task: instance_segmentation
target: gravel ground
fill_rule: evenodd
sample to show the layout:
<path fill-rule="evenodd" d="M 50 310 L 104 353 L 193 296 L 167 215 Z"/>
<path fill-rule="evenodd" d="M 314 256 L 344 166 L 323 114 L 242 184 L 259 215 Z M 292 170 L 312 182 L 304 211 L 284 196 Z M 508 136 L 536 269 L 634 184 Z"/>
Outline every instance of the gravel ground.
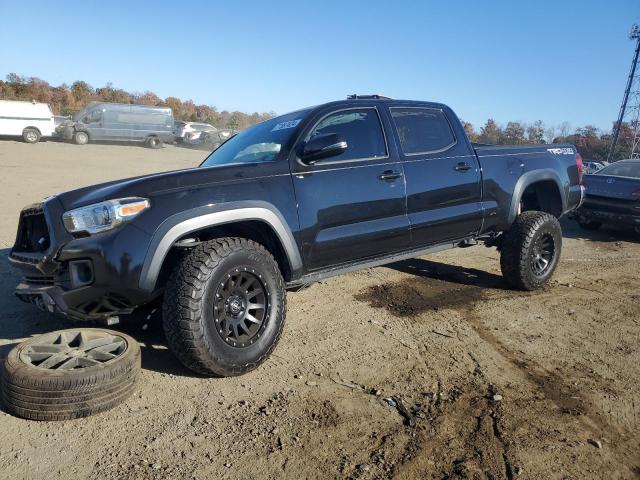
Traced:
<path fill-rule="evenodd" d="M 548 288 L 531 294 L 506 290 L 500 275 L 497 251 L 480 246 L 447 252 L 335 278 L 289 295 L 287 327 L 275 354 L 259 369 L 239 378 L 204 379 L 181 367 L 167 349 L 160 326 L 155 321 L 146 328 L 120 326 L 143 344 L 143 371 L 136 394 L 118 408 L 86 419 L 54 423 L 29 422 L 0 412 L 0 478 L 142 478 L 422 478 L 559 479 L 640 478 L 640 352 L 639 341 L 640 301 L 639 279 L 640 241 L 629 235 L 615 231 L 586 232 L 564 220 L 564 247 L 560 267 Z M 56 192 L 106 180 L 197 165 L 204 153 L 170 146 L 158 151 L 131 146 L 107 145 L 79 146 L 50 142 L 33 145 L 0 141 L 0 310 L 0 358 L 18 341 L 39 333 L 67 327 L 70 323 L 19 302 L 12 294 L 18 277 L 5 260 L 14 238 L 20 208 Z"/>

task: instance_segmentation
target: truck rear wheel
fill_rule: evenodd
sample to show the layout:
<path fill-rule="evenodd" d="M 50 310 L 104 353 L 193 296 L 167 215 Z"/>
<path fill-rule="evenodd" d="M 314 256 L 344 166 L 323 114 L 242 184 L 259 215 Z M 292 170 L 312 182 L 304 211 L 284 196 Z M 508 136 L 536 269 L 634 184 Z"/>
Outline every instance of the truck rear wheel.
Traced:
<path fill-rule="evenodd" d="M 163 142 L 160 138 L 153 136 L 149 136 L 145 142 L 145 144 L 148 148 L 157 149 L 162 148 L 163 146 Z"/>
<path fill-rule="evenodd" d="M 74 142 L 78 145 L 86 145 L 89 141 L 89 136 L 86 132 L 80 131 L 79 132 L 75 132 L 73 138 Z"/>
<path fill-rule="evenodd" d="M 23 136 L 23 140 L 27 143 L 32 143 L 30 144 L 36 143 L 39 141 L 41 136 L 39 131 L 35 128 L 25 128 L 22 135 Z"/>
<path fill-rule="evenodd" d="M 188 368 L 200 374 L 216 376 L 233 376 L 242 374 L 254 369 L 267 359 L 275 348 L 283 330 L 286 312 L 286 294 L 284 282 L 278 266 L 271 254 L 261 244 L 242 238 L 221 238 L 202 243 L 190 251 L 175 268 L 166 285 L 163 306 L 163 324 L 169 347 L 180 361 Z"/>
<path fill-rule="evenodd" d="M 560 225 L 556 217 L 548 213 L 536 211 L 526 211 L 518 216 L 510 230 L 506 232 L 501 247 L 501 268 L 504 279 L 509 286 L 522 290 L 533 290 L 543 287 L 551 277 L 558 263 L 561 252 L 562 242 L 562 234 Z"/>

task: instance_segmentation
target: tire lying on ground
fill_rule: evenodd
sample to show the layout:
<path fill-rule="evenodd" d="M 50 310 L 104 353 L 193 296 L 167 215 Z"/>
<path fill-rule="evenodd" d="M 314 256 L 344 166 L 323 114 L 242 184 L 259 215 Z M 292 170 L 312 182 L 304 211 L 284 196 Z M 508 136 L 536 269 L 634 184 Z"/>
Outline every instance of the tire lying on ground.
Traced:
<path fill-rule="evenodd" d="M 134 339 L 122 333 L 103 329 L 70 329 L 40 335 L 23 342 L 10 351 L 4 362 L 1 379 L 3 403 L 7 411 L 17 416 L 34 420 L 65 420 L 84 417 L 112 408 L 125 400 L 134 390 L 141 364 L 140 347 Z"/>

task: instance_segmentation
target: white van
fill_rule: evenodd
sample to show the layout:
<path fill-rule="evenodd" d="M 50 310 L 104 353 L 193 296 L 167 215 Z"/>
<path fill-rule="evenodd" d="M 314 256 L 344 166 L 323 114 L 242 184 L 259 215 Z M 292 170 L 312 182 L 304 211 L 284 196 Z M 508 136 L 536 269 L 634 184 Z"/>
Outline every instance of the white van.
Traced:
<path fill-rule="evenodd" d="M 43 137 L 49 137 L 53 135 L 54 131 L 54 117 L 48 105 L 43 103 L 16 101 L 10 101 L 0 100 L 0 135 L 13 136 L 22 136 L 25 142 L 30 143 L 37 143 Z"/>

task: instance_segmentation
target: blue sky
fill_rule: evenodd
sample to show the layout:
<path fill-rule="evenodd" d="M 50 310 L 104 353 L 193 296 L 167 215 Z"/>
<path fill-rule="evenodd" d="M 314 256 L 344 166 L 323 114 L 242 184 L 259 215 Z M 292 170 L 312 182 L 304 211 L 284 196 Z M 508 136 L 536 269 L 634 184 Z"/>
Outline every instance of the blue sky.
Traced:
<path fill-rule="evenodd" d="M 0 0 L 0 76 L 10 72 L 42 78 L 55 85 L 80 79 L 100 87 L 108 82 L 130 91 L 151 90 L 163 97 L 174 96 L 227 109 L 283 112 L 343 97 L 350 93 L 383 93 L 392 97 L 440 101 L 451 105 L 461 117 L 479 127 L 490 115 L 502 124 L 509 120 L 532 121 L 540 119 L 554 126 L 565 120 L 578 127 L 589 123 L 608 130 L 617 115 L 634 47 L 626 35 L 632 23 L 640 21 L 639 0 L 579 1 L 360 1 L 186 1 L 29 2 L 29 9 L 21 2 Z"/>

